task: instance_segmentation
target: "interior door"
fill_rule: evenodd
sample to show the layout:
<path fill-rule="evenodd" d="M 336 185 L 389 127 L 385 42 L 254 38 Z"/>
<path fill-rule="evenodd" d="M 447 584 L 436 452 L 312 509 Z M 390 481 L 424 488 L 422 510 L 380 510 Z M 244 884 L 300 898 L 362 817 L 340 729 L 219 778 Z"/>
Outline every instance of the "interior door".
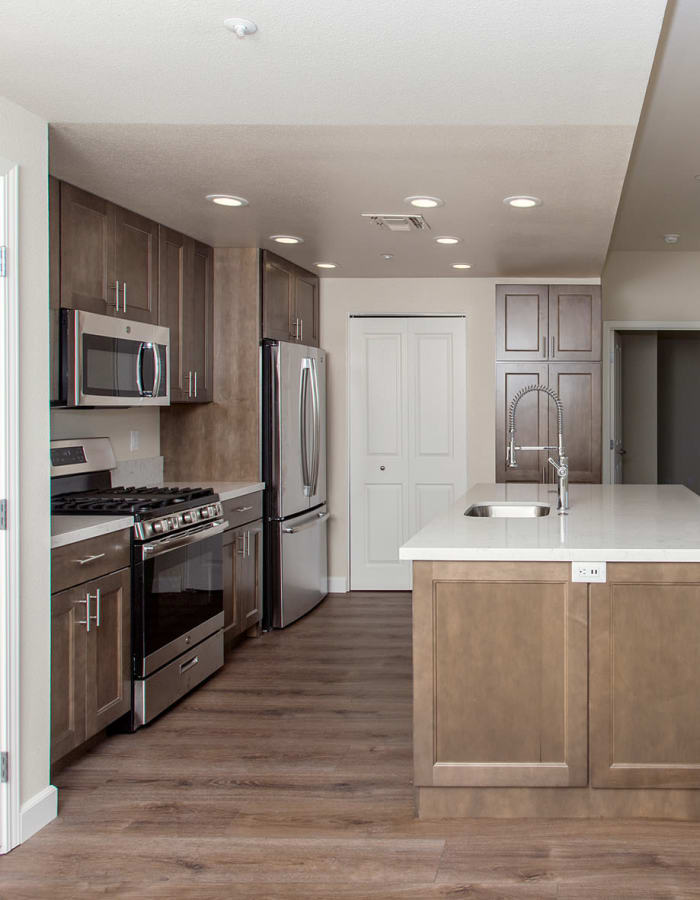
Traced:
<path fill-rule="evenodd" d="M 409 590 L 412 582 L 410 562 L 398 560 L 398 549 L 409 537 L 446 508 L 466 487 L 466 349 L 465 320 L 461 317 L 355 317 L 350 324 L 350 577 L 352 590 Z"/>
<path fill-rule="evenodd" d="M 612 457 L 612 484 L 623 483 L 623 460 L 624 456 L 622 402 L 622 340 L 618 333 L 614 331 L 613 354 L 613 376 L 614 380 L 613 391 L 613 420 L 612 425 L 613 445 L 611 449 L 606 448 L 606 452 L 610 452 Z"/>

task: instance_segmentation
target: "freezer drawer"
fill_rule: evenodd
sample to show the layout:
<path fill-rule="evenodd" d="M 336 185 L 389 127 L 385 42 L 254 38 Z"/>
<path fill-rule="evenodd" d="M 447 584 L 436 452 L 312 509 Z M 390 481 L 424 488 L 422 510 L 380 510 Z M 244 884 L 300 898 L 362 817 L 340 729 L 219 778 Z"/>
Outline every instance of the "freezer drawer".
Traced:
<path fill-rule="evenodd" d="M 277 628 L 285 627 L 306 613 L 321 601 L 328 594 L 327 548 L 327 508 L 324 506 L 312 512 L 275 524 L 278 532 L 279 562 L 280 581 L 275 592 L 275 601 L 272 612 L 272 625 Z"/>

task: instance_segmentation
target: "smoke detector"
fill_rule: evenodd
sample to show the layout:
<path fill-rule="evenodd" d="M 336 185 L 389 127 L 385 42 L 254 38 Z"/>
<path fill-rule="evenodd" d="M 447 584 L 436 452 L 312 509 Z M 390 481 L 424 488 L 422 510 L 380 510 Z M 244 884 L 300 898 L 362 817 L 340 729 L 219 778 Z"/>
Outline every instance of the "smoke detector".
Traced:
<path fill-rule="evenodd" d="M 224 24 L 228 29 L 236 34 L 239 38 L 243 38 L 248 35 L 254 34 L 257 30 L 257 25 L 252 21 L 248 19 L 235 17 L 224 19 Z"/>
<path fill-rule="evenodd" d="M 680 238 L 680 234 L 676 233 L 670 233 L 664 235 L 664 241 L 668 244 L 674 244 L 678 243 Z"/>
<path fill-rule="evenodd" d="M 409 232 L 413 230 L 430 230 L 430 226 L 422 215 L 404 214 L 383 214 L 363 213 L 362 217 L 367 218 L 381 229 L 396 232 Z"/>

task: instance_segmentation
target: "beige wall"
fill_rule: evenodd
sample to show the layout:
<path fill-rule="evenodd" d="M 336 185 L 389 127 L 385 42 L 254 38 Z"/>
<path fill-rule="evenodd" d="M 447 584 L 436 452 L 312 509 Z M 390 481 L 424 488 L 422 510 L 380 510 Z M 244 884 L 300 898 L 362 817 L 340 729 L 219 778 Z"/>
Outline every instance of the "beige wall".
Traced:
<path fill-rule="evenodd" d="M 668 250 L 653 251 L 614 251 L 609 254 L 602 276 L 603 294 L 603 319 L 610 321 L 675 321 L 700 321 L 700 252 Z"/>
<path fill-rule="evenodd" d="M 331 517 L 329 531 L 329 575 L 333 578 L 346 578 L 348 574 L 347 544 L 348 540 L 347 505 L 348 501 L 347 372 L 347 330 L 349 313 L 463 313 L 467 319 L 467 484 L 495 480 L 495 373 L 494 369 L 495 339 L 495 284 L 500 283 L 596 283 L 596 279 L 554 279 L 434 278 L 412 279 L 400 278 L 360 279 L 322 278 L 321 297 L 321 346 L 328 351 L 328 494 Z"/>
<path fill-rule="evenodd" d="M 656 331 L 646 332 L 622 333 L 620 337 L 622 348 L 622 441 L 626 453 L 623 459 L 623 481 L 630 484 L 656 484 L 658 480 L 657 451 L 658 445 L 657 422 L 657 354 L 658 336 Z"/>
<path fill-rule="evenodd" d="M 110 437 L 117 460 L 142 459 L 151 458 L 160 455 L 160 439 L 159 412 L 158 408 L 140 408 L 135 407 L 117 410 L 112 409 L 104 410 L 93 409 L 79 410 L 55 409 L 51 411 L 51 439 L 94 437 Z M 130 433 L 133 429 L 139 431 L 139 449 L 132 452 L 130 448 Z"/>
<path fill-rule="evenodd" d="M 49 782 L 50 697 L 50 592 L 49 573 L 50 537 L 49 462 L 47 450 L 49 434 L 48 227 L 48 142 L 47 122 L 0 97 L 0 156 L 19 167 L 20 258 L 19 262 L 20 342 L 20 627 L 20 736 L 21 802 L 25 802 L 47 787 Z"/>

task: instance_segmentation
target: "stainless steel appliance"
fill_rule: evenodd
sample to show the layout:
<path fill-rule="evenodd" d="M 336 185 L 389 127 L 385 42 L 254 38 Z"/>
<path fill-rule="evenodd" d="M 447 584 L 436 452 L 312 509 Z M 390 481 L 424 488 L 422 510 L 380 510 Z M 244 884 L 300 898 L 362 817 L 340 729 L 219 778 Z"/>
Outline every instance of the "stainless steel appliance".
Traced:
<path fill-rule="evenodd" d="M 263 345 L 263 476 L 266 484 L 264 542 L 265 577 L 264 584 L 266 624 L 281 628 L 298 619 L 322 600 L 328 592 L 327 556 L 326 433 L 326 355 L 323 350 L 287 342 L 265 340 Z"/>
<path fill-rule="evenodd" d="M 89 406 L 111 406 L 170 405 L 169 378 L 169 328 L 76 310 L 63 309 L 61 313 L 61 404 L 72 407 Z"/>
<path fill-rule="evenodd" d="M 111 488 L 110 471 L 116 464 L 108 438 L 51 441 L 52 513 L 63 515 L 129 515 L 135 518 L 132 534 L 132 713 L 129 725 L 132 731 L 151 720 L 223 665 L 223 533 L 227 527 L 218 497 L 211 488 Z"/>

